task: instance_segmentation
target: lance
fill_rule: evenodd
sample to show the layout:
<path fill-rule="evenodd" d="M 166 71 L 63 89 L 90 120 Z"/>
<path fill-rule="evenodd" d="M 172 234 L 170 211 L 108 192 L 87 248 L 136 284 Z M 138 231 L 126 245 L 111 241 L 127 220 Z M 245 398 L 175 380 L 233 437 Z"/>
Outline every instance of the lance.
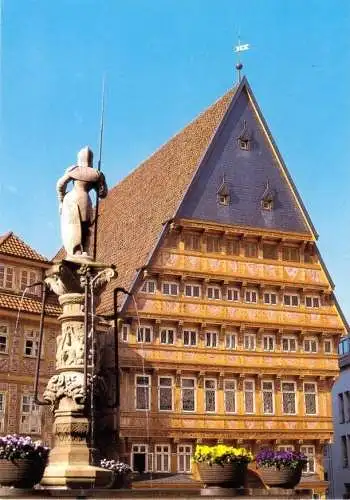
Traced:
<path fill-rule="evenodd" d="M 104 120 L 104 111 L 105 89 L 105 76 L 103 76 L 102 87 L 101 110 L 100 130 L 99 143 L 99 152 L 98 167 L 97 169 L 100 173 L 101 169 L 101 165 L 102 151 L 103 142 Z M 93 255 L 93 259 L 96 260 L 97 246 L 97 240 L 98 218 L 99 204 L 99 200 L 98 189 L 96 195 L 95 217 L 94 228 L 94 240 Z"/>

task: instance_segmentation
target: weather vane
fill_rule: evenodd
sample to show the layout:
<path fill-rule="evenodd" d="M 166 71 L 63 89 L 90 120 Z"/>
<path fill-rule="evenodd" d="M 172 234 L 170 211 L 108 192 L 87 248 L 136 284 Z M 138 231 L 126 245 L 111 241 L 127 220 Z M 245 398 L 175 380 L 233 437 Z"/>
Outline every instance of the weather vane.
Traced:
<path fill-rule="evenodd" d="M 238 80 L 240 83 L 241 79 L 241 71 L 243 67 L 240 56 L 240 53 L 246 51 L 250 49 L 250 44 L 241 44 L 240 37 L 238 37 L 238 45 L 235 46 L 234 51 L 237 55 L 237 59 L 236 68 L 238 72 Z"/>

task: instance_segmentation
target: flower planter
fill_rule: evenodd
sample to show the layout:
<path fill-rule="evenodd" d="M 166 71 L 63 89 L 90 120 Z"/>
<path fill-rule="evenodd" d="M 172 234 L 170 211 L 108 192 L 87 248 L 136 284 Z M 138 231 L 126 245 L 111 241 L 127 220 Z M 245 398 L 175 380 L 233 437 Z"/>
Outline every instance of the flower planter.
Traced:
<path fill-rule="evenodd" d="M 113 474 L 111 482 L 108 486 L 109 489 L 130 489 L 131 487 L 131 479 L 130 474 L 120 474 L 113 472 Z"/>
<path fill-rule="evenodd" d="M 19 458 L 14 460 L 0 459 L 0 485 L 4 487 L 31 488 L 36 484 L 40 482 L 42 478 L 46 464 L 45 460 L 39 458 L 35 459 L 23 459 Z"/>
<path fill-rule="evenodd" d="M 201 481 L 207 486 L 222 486 L 234 488 L 237 488 L 244 485 L 247 473 L 247 464 L 243 463 L 233 463 L 222 465 L 215 464 L 211 465 L 204 462 L 197 463 Z"/>
<path fill-rule="evenodd" d="M 260 467 L 258 470 L 264 482 L 269 486 L 285 488 L 294 488 L 299 482 L 301 478 L 302 467 L 293 468 L 287 467 L 282 468 L 278 469 L 274 467 Z"/>

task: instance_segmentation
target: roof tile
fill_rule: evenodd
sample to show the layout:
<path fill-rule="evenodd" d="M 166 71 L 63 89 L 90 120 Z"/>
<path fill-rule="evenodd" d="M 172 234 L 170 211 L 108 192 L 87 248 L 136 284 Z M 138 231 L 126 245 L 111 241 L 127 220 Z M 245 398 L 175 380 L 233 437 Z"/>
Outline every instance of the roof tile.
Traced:
<path fill-rule="evenodd" d="M 17 257 L 43 262 L 49 262 L 46 258 L 33 249 L 12 232 L 9 232 L 4 235 L 0 237 L 0 254 L 4 254 Z"/>

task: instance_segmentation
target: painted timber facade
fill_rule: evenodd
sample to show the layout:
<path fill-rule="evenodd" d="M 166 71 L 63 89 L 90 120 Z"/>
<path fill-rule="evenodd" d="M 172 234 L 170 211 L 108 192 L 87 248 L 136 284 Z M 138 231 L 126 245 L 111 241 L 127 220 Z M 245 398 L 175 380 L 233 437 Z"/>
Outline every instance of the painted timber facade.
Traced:
<path fill-rule="evenodd" d="M 15 433 L 29 435 L 34 439 L 41 439 L 50 444 L 51 440 L 52 426 L 51 414 L 47 407 L 39 407 L 34 400 L 34 381 L 35 367 L 38 354 L 38 341 L 41 305 L 41 286 L 27 287 L 27 292 L 23 295 L 26 287 L 38 282 L 42 281 L 44 272 L 49 266 L 49 261 L 11 232 L 0 237 L 0 434 Z M 41 363 L 40 391 L 41 395 L 54 368 L 55 346 L 55 339 L 58 326 L 56 319 L 60 311 L 59 306 L 49 301 L 46 306 L 45 330 Z"/>
<path fill-rule="evenodd" d="M 119 284 L 130 290 L 134 297 L 125 299 L 120 311 L 124 323 L 120 328 L 120 453 L 137 470 L 190 473 L 190 457 L 197 443 L 224 443 L 245 445 L 255 452 L 265 446 L 301 450 L 310 457 L 303 478 L 315 492 L 324 493 L 322 457 L 324 445 L 332 438 L 331 387 L 338 373 L 337 344 L 348 328 L 333 294 L 333 285 L 317 249 L 317 234 L 264 120 L 247 81 L 243 79 L 239 86 L 229 92 L 172 139 L 111 191 L 101 208 L 98 256 L 103 261 L 116 263 L 120 275 Z M 111 311 L 111 293 L 106 292 L 101 310 Z"/>

